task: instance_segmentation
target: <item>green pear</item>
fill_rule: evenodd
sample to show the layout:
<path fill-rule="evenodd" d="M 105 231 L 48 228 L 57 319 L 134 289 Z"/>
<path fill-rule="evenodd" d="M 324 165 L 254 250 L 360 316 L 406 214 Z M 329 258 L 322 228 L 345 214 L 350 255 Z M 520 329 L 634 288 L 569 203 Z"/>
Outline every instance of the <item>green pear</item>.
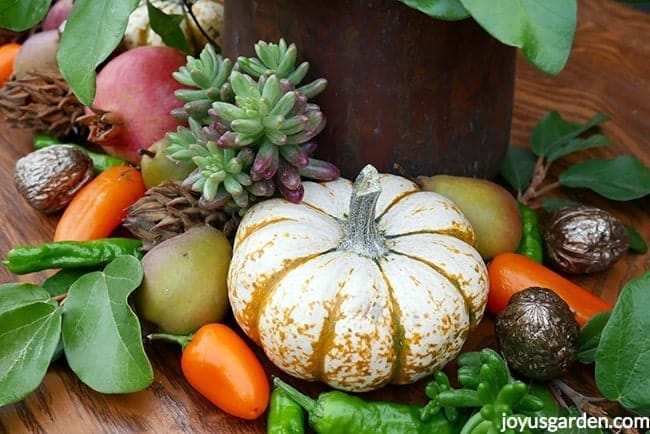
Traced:
<path fill-rule="evenodd" d="M 455 202 L 471 223 L 477 236 L 478 247 L 477 248 L 483 259 L 487 260 L 502 252 L 512 252 L 517 249 L 521 236 L 521 216 L 515 199 L 507 190 L 497 183 L 487 180 L 460 176 L 444 175 L 436 175 L 431 177 L 417 177 L 423 190 L 435 192 L 445 196 Z"/>
<path fill-rule="evenodd" d="M 135 293 L 136 308 L 141 317 L 157 326 L 163 333 L 180 334 L 190 334 L 204 324 L 223 320 L 229 308 L 227 289 L 227 274 L 232 254 L 232 247 L 226 236 L 219 230 L 207 225 L 193 226 L 187 231 L 157 244 L 146 253 L 142 260 L 144 275 L 143 282 Z"/>
<path fill-rule="evenodd" d="M 142 176 L 146 187 L 150 188 L 158 185 L 162 182 L 167 180 L 180 181 L 184 180 L 196 167 L 193 162 L 182 162 L 174 160 L 169 157 L 168 150 L 169 142 L 166 137 L 157 141 L 153 144 L 143 153 L 140 164 Z"/>

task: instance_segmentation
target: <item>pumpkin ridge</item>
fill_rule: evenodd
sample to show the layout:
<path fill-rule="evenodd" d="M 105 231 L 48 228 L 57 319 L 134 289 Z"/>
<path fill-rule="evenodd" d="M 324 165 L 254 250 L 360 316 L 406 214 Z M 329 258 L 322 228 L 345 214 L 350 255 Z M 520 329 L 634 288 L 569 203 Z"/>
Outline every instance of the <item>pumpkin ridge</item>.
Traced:
<path fill-rule="evenodd" d="M 476 326 L 476 314 L 471 307 L 472 305 L 468 296 L 463 291 L 459 282 L 459 278 L 455 277 L 448 273 L 442 268 L 433 263 L 412 255 L 391 249 L 389 249 L 390 253 L 406 257 L 413 260 L 421 263 L 427 266 L 443 277 L 445 279 L 454 287 L 463 300 L 469 320 L 469 329 L 474 329 Z M 424 233 L 430 233 L 429 231 Z"/>
<path fill-rule="evenodd" d="M 396 301 L 394 295 L 394 288 L 389 279 L 387 279 L 386 274 L 379 261 L 374 260 L 385 283 L 390 296 L 389 301 L 391 305 L 391 315 L 392 327 L 394 331 L 393 340 L 393 348 L 395 356 L 395 360 L 393 364 L 391 375 L 388 382 L 390 384 L 394 384 L 400 375 L 404 359 L 404 329 L 401 318 L 402 314 L 399 305 Z"/>
<path fill-rule="evenodd" d="M 396 204 L 402 200 L 406 197 L 412 194 L 420 191 L 421 190 L 417 190 L 415 191 L 406 191 L 399 195 L 394 197 L 394 198 L 391 202 L 386 205 L 383 212 L 377 215 L 376 216 L 375 221 L 377 224 L 385 214 Z"/>
<path fill-rule="evenodd" d="M 475 237 L 471 233 L 464 231 L 454 229 L 450 228 L 451 229 L 433 230 L 420 230 L 391 235 L 384 235 L 385 240 L 390 240 L 398 238 L 405 236 L 423 234 L 444 235 L 452 237 L 458 239 L 475 248 L 476 247 Z"/>
<path fill-rule="evenodd" d="M 333 345 L 335 334 L 335 326 L 341 315 L 340 307 L 342 302 L 339 297 L 335 296 L 335 303 L 329 306 L 327 310 L 328 314 L 325 320 L 320 334 L 316 344 L 314 346 L 313 354 L 317 360 L 315 360 L 313 364 L 316 378 L 321 378 L 325 383 L 329 382 L 325 375 L 322 374 L 326 372 L 324 364 L 325 362 L 325 356 L 329 350 Z M 339 283 L 339 291 L 341 288 L 341 283 Z"/>
<path fill-rule="evenodd" d="M 245 318 L 254 318 L 254 324 L 250 324 L 250 338 L 259 345 L 261 343 L 259 331 L 260 314 L 274 293 L 279 283 L 284 277 L 288 273 L 306 263 L 331 251 L 330 250 L 315 253 L 286 261 L 285 266 L 268 276 L 256 281 L 250 299 L 253 300 L 246 308 L 246 312 L 242 315 Z"/>
<path fill-rule="evenodd" d="M 246 225 L 244 229 L 241 224 L 242 233 L 238 228 L 235 241 L 233 246 L 236 246 L 242 242 L 247 238 L 253 233 L 265 227 L 284 221 L 296 221 L 296 219 L 290 219 L 292 218 L 278 216 L 277 218 L 266 220 L 256 223 L 252 225 Z"/>

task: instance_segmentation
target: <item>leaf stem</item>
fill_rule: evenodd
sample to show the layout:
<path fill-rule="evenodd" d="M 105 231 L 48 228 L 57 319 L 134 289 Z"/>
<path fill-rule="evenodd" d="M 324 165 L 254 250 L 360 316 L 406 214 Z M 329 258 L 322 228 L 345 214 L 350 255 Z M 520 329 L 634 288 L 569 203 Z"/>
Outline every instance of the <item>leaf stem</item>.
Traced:
<path fill-rule="evenodd" d="M 532 178 L 527 188 L 522 194 L 517 197 L 519 201 L 526 205 L 530 205 L 530 202 L 536 199 L 547 192 L 559 187 L 559 183 L 554 183 L 542 188 L 539 188 L 545 180 L 551 164 L 543 156 L 539 156 L 536 162 Z"/>

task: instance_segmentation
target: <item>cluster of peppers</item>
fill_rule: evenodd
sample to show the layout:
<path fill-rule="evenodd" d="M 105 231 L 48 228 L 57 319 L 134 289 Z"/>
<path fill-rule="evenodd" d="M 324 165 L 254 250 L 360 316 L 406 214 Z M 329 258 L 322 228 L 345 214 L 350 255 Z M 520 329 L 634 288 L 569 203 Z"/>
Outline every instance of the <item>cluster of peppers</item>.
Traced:
<path fill-rule="evenodd" d="M 485 434 L 500 433 L 515 434 L 513 430 L 504 425 L 505 418 L 524 418 L 542 415 L 552 415 L 558 413 L 557 405 L 549 391 L 542 387 L 534 387 L 513 378 L 510 374 L 505 361 L 496 351 L 487 348 L 480 351 L 461 354 L 458 359 L 457 379 L 462 388 L 453 388 L 448 377 L 442 370 L 436 373 L 424 390 L 429 400 L 426 405 L 411 405 L 378 401 L 374 403 L 340 391 L 328 391 L 312 399 L 278 378 L 274 378 L 275 388 L 271 396 L 268 418 L 268 434 L 299 434 L 305 432 L 305 411 L 312 430 L 320 434 L 366 433 L 383 434 Z"/>

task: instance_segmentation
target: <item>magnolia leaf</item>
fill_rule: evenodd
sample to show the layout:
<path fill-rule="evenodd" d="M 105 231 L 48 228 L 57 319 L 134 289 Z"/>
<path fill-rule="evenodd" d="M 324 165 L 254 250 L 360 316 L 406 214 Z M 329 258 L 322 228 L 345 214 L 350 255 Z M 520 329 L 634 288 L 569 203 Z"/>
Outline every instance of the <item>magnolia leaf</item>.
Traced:
<path fill-rule="evenodd" d="M 537 157 L 528 149 L 509 146 L 502 162 L 500 169 L 500 175 L 519 193 L 523 192 L 530 183 L 534 173 Z"/>
<path fill-rule="evenodd" d="M 147 8 L 150 25 L 153 31 L 158 34 L 166 45 L 176 48 L 186 53 L 191 53 L 191 48 L 183 31 L 182 32 L 181 24 L 185 18 L 185 15 L 167 14 L 153 5 L 151 1 L 147 1 Z"/>
<path fill-rule="evenodd" d="M 45 302 L 34 302 L 0 313 L 0 407 L 12 403 L 20 401 L 39 386 L 43 380 L 58 344 L 61 334 L 61 311 L 55 303 Z"/>
<path fill-rule="evenodd" d="M 80 101 L 87 106 L 92 105 L 96 89 L 96 69 L 114 50 L 122 40 L 130 14 L 138 6 L 139 0 L 76 0 L 70 12 L 62 35 L 57 53 L 57 60 L 60 71 L 72 90 Z"/>
<path fill-rule="evenodd" d="M 607 400 L 620 402 L 623 406 L 644 416 L 650 416 L 650 340 L 647 335 L 650 328 L 650 272 L 628 282 L 621 291 L 608 322 L 603 329 L 595 355 L 595 379 L 599 390 Z"/>
<path fill-rule="evenodd" d="M 558 179 L 561 185 L 568 187 L 581 188 L 588 188 L 605 197 L 612 200 L 625 201 L 641 198 L 650 194 L 650 169 L 633 156 L 624 155 L 611 159 L 597 159 L 589 160 L 573 165 L 559 175 Z"/>
<path fill-rule="evenodd" d="M 611 311 L 605 311 L 595 315 L 584 325 L 580 331 L 578 342 L 578 349 L 577 358 L 581 363 L 589 364 L 594 362 L 596 350 L 600 341 L 603 329 L 607 323 L 611 315 Z"/>
<path fill-rule="evenodd" d="M 524 55 L 532 64 L 544 72 L 550 74 L 558 74 L 564 67 L 568 59 L 576 29 L 577 17 L 577 0 L 494 0 L 490 1 L 480 0 L 459 0 L 474 19 L 489 33 L 498 40 L 507 45 L 521 48 Z"/>
<path fill-rule="evenodd" d="M 556 160 L 568 154 L 585 149 L 598 147 L 609 146 L 610 142 L 608 138 L 601 134 L 594 134 L 586 138 L 575 138 L 570 140 L 565 144 L 559 148 L 547 154 L 547 160 L 552 161 Z"/>
<path fill-rule="evenodd" d="M 22 31 L 30 29 L 40 22 L 46 16 L 51 4 L 51 0 L 0 0 L 0 28 L 5 28 L 14 31 Z"/>
<path fill-rule="evenodd" d="M 45 302 L 49 300 L 50 296 L 42 287 L 31 283 L 6 283 L 4 284 L 0 284 L 0 313 L 15 309 L 25 305 L 37 302 Z"/>
<path fill-rule="evenodd" d="M 564 120 L 557 111 L 551 111 L 543 117 L 534 128 L 531 135 L 531 140 L 532 148 L 536 155 L 545 157 L 549 161 L 553 161 L 561 157 L 570 153 L 589 148 L 608 145 L 609 143 L 608 139 L 601 135 L 594 135 L 587 139 L 580 139 L 579 136 L 592 128 L 605 121 L 610 119 L 601 113 L 597 113 L 588 121 L 584 124 L 574 123 Z"/>
<path fill-rule="evenodd" d="M 103 393 L 128 393 L 145 389 L 153 380 L 153 369 L 144 351 L 139 320 L 126 302 L 128 297 L 140 284 L 143 276 L 142 268 L 138 259 L 125 255 L 117 258 L 106 266 L 103 272 L 99 271 L 89 273 L 82 276 L 71 285 L 64 306 L 63 326 L 62 331 L 66 358 L 71 368 L 83 382 L 93 389 Z"/>
<path fill-rule="evenodd" d="M 398 0 L 414 9 L 418 10 L 434 18 L 446 20 L 459 20 L 469 17 L 469 14 L 462 4 L 459 0 Z"/>

